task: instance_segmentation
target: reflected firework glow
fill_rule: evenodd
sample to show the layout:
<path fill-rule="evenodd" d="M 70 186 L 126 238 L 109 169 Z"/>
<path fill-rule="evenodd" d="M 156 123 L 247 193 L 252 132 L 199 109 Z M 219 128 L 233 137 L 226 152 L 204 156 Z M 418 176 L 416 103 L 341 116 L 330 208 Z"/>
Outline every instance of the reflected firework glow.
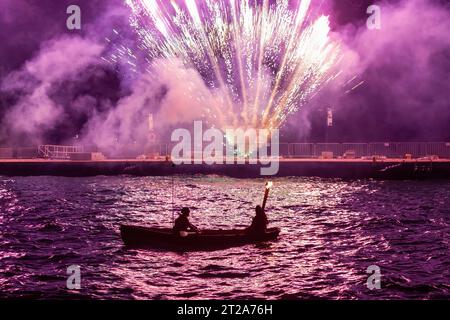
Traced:
<path fill-rule="evenodd" d="M 77 264 L 83 267 L 81 292 L 70 293 L 70 297 L 97 299 L 365 299 L 381 298 L 410 299 L 449 297 L 449 288 L 441 284 L 446 282 L 448 244 L 444 235 L 448 228 L 447 217 L 450 183 L 446 181 L 430 184 L 425 182 L 322 179 L 312 178 L 275 178 L 266 209 L 270 227 L 282 227 L 282 233 L 277 241 L 208 252 L 176 253 L 156 250 L 133 250 L 124 248 L 117 226 L 123 224 L 168 227 L 172 226 L 171 177 L 98 176 L 85 178 L 45 177 L 21 177 L 0 181 L 0 213 L 3 230 L 0 236 L 0 297 L 23 298 L 32 295 L 44 299 L 66 297 L 66 266 Z M 190 221 L 202 230 L 244 228 L 251 224 L 255 205 L 260 203 L 263 180 L 237 179 L 213 176 L 180 176 L 175 178 L 175 207 L 191 207 Z M 384 288 L 375 293 L 367 289 L 365 269 L 372 264 L 382 267 Z M 429 209 L 426 215 L 422 211 L 425 206 Z"/>

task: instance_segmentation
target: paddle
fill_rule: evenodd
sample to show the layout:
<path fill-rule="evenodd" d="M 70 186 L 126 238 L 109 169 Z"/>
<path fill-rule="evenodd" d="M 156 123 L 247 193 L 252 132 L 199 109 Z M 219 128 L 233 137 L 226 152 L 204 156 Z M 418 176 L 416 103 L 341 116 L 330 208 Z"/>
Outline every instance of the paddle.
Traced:
<path fill-rule="evenodd" d="M 262 209 L 265 210 L 266 205 L 270 190 L 273 185 L 273 183 L 272 181 L 268 181 L 265 186 L 265 192 L 263 201 L 262 205 Z"/>

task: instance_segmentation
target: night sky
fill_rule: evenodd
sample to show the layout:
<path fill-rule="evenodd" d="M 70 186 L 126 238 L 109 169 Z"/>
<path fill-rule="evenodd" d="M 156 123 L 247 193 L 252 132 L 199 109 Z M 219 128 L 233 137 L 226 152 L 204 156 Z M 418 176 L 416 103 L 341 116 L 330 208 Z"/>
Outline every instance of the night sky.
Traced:
<path fill-rule="evenodd" d="M 38 50 L 42 42 L 65 34 L 71 35 L 76 34 L 83 34 L 83 31 L 68 31 L 65 24 L 67 15 L 66 8 L 70 5 L 75 3 L 81 7 L 83 24 L 91 24 L 96 22 L 107 8 L 121 5 L 121 0 L 79 0 L 75 1 L 65 0 L 2 0 L 2 9 L 0 13 L 0 41 L 2 45 L 0 52 L 0 71 L 1 75 L 18 68 Z M 333 23 L 335 27 L 349 23 L 359 22 L 366 17 L 366 8 L 375 1 L 368 0 L 335 0 L 329 13 L 333 15 Z M 112 26 L 115 21 L 111 21 Z"/>
<path fill-rule="evenodd" d="M 325 136 L 325 106 L 332 106 L 335 111 L 335 125 L 329 138 L 336 141 L 408 141 L 429 140 L 450 141 L 450 33 L 439 32 L 450 26 L 449 1 L 420 0 L 414 1 L 421 4 L 417 10 L 417 31 L 406 28 L 409 19 L 413 19 L 416 14 L 413 7 L 402 13 L 405 1 L 390 1 L 379 4 L 388 6 L 389 21 L 384 32 L 374 31 L 370 35 L 364 29 L 367 7 L 376 1 L 337 0 L 332 3 L 327 2 L 323 9 L 330 15 L 333 31 L 341 35 L 345 44 L 360 55 L 361 66 L 354 69 L 365 83 L 361 87 L 347 95 L 335 95 L 330 102 L 322 97 L 292 117 L 282 132 L 285 138 L 294 141 L 322 141 Z M 73 36 L 96 38 L 99 42 L 115 28 L 119 30 L 127 29 L 126 11 L 119 0 L 76 0 L 82 11 L 83 31 L 67 31 L 66 26 L 66 8 L 75 2 L 70 0 L 2 0 L 0 6 L 0 78 L 2 82 L 12 73 L 22 68 L 26 62 L 36 56 L 44 43 L 56 39 Z M 51 88 L 51 97 L 64 105 L 64 97 L 69 96 L 74 99 L 78 96 L 89 94 L 99 101 L 107 101 L 111 107 L 128 92 L 120 76 L 111 68 L 91 66 L 77 80 L 70 79 Z M 44 138 L 47 142 L 60 143 L 80 132 L 90 114 L 73 112 L 68 108 L 63 120 L 45 130 Z M 19 99 L 19 92 L 1 86 L 0 91 L 0 120 Z M 0 145 L 17 144 L 27 144 L 30 133 L 14 134 L 3 128 L 0 132 Z M 94 104 L 100 113 L 106 104 Z M 372 43 L 371 36 L 378 47 L 368 48 L 367 44 Z M 424 19 L 419 15 L 424 12 Z M 407 34 L 411 40 L 404 38 Z"/>

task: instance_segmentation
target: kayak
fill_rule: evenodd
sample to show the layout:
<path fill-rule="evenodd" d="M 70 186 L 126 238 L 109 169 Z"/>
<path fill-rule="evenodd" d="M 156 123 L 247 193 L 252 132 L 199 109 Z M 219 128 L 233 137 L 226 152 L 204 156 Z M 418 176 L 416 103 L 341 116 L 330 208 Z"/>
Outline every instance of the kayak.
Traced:
<path fill-rule="evenodd" d="M 218 250 L 233 247 L 276 240 L 280 232 L 280 228 L 270 228 L 263 234 L 250 234 L 243 230 L 203 230 L 199 233 L 191 232 L 186 232 L 182 235 L 174 233 L 172 229 L 166 228 L 155 228 L 139 226 L 121 225 L 120 230 L 122 239 L 126 247 L 139 248 L 151 248 L 164 250 L 185 251 L 189 251 Z"/>

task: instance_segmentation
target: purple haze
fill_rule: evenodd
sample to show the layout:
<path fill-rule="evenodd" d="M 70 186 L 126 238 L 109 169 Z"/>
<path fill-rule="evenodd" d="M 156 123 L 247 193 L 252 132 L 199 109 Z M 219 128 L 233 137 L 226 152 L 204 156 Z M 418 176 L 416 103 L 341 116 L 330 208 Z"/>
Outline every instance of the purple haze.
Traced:
<path fill-rule="evenodd" d="M 177 117 L 185 121 L 191 121 L 197 114 L 192 101 L 183 101 L 182 83 L 194 79 L 199 89 L 204 90 L 201 79 L 185 70 L 183 79 L 178 80 L 170 77 L 170 70 L 162 70 L 161 80 L 157 83 L 130 73 L 122 66 L 112 66 L 100 59 L 109 49 L 104 37 L 111 37 L 113 27 L 121 32 L 121 40 L 132 44 L 136 38 L 127 23 L 127 11 L 120 1 L 78 1 L 82 10 L 84 27 L 82 31 L 70 32 L 65 29 L 66 9 L 71 1 L 46 1 L 4 0 L 0 12 L 0 39 L 2 46 L 0 53 L 0 145 L 31 145 L 39 143 L 72 143 L 76 136 L 85 144 L 95 144 L 106 151 L 116 153 L 125 146 L 145 145 L 147 137 L 146 122 L 141 119 L 151 111 L 162 118 L 158 122 L 161 128 L 168 128 L 177 123 Z M 348 88 L 329 88 L 305 109 L 292 117 L 292 121 L 283 130 L 285 139 L 297 140 L 302 139 L 321 140 L 324 134 L 323 106 L 332 106 L 335 110 L 335 125 L 331 139 L 339 141 L 398 140 L 450 140 L 450 81 L 450 12 L 447 4 L 431 0 L 390 1 L 377 3 L 382 7 L 382 30 L 370 31 L 365 26 L 367 3 L 346 0 L 328 4 L 325 8 L 333 21 L 335 35 L 344 43 L 342 69 L 346 78 L 356 75 L 366 83 L 348 94 L 342 95 Z M 38 20 L 37 15 L 48 17 Z M 181 108 L 187 103 L 190 108 Z"/>

